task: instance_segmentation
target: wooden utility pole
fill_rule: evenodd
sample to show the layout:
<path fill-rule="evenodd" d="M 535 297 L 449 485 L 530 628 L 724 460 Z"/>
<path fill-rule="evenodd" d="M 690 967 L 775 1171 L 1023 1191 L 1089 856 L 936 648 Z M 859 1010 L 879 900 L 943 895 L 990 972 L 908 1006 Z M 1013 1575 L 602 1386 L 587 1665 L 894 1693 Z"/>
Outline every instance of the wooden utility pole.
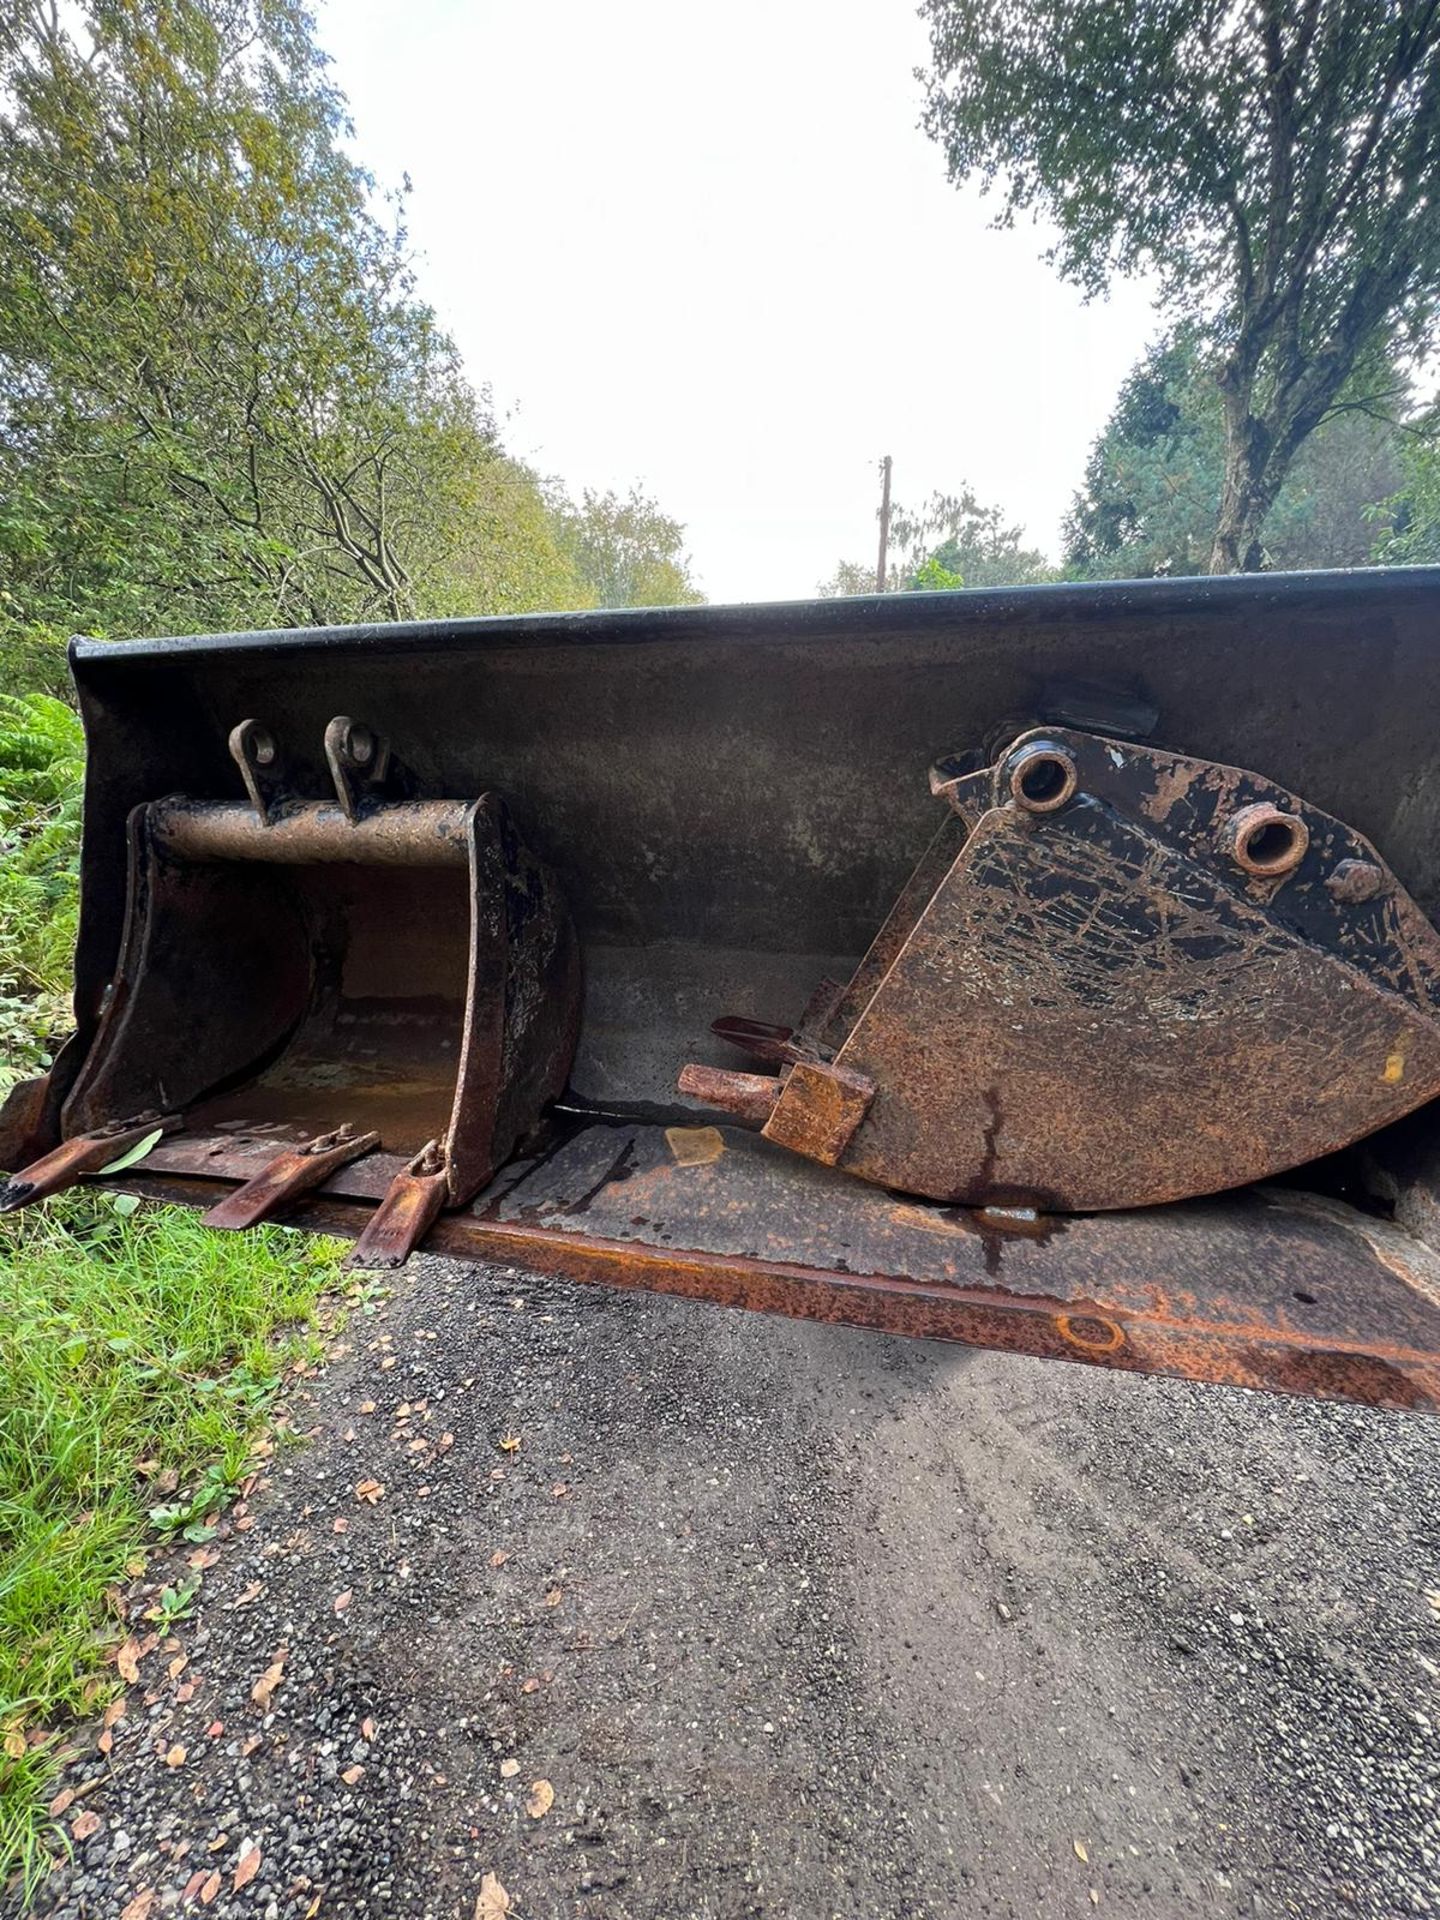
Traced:
<path fill-rule="evenodd" d="M 878 560 L 876 571 L 876 592 L 885 592 L 887 580 L 888 546 L 891 515 L 891 491 L 892 457 L 887 454 L 881 462 L 882 490 Z"/>

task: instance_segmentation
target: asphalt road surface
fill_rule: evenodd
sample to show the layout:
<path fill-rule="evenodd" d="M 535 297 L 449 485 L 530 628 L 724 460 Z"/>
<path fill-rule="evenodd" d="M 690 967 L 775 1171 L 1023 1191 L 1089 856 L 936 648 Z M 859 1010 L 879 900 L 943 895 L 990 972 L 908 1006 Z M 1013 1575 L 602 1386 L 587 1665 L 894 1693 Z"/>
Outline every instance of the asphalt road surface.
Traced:
<path fill-rule="evenodd" d="M 894 1920 L 943 1916 L 1395 1915 L 1440 1912 L 1440 1423 L 915 1344 L 419 1260 L 378 1313 L 352 1318 L 340 1357 L 291 1396 L 305 1444 L 283 1450 L 222 1539 L 194 1615 L 147 1653 L 105 1756 L 93 1749 L 71 1774 L 75 1863 L 52 1880 L 42 1911 L 115 1920 L 174 1913 L 400 1920 L 719 1920 L 733 1916 Z"/>

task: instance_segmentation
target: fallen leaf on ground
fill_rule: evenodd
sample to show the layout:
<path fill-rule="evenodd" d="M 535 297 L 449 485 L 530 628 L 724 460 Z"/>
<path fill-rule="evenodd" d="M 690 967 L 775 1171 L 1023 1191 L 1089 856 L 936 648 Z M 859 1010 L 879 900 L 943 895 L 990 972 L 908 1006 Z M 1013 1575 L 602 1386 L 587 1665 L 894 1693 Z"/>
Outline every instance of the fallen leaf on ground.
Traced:
<path fill-rule="evenodd" d="M 188 1655 L 182 1652 L 170 1661 L 167 1669 L 168 1677 L 173 1680 L 178 1679 L 188 1664 Z"/>
<path fill-rule="evenodd" d="M 106 1728 L 102 1730 L 97 1740 L 98 1750 L 103 1754 L 108 1756 L 112 1750 L 114 1737 L 111 1729 Z"/>
<path fill-rule="evenodd" d="M 342 1772 L 341 1777 L 345 1784 L 352 1786 L 356 1785 L 363 1776 L 365 1770 L 363 1765 L 356 1763 Z"/>
<path fill-rule="evenodd" d="M 515 1453 L 521 1448 L 522 1438 L 519 1434 L 508 1432 L 498 1440 L 499 1449 L 507 1453 Z"/>
<path fill-rule="evenodd" d="M 336 1614 L 341 1613 L 348 1608 L 353 1597 L 353 1590 L 346 1590 L 335 1597 L 333 1604 L 333 1609 Z"/>
<path fill-rule="evenodd" d="M 283 1679 L 286 1649 L 282 1648 L 254 1686 L 251 1693 L 252 1702 L 268 1711 L 273 1693 Z"/>
<path fill-rule="evenodd" d="M 27 1742 L 24 1732 L 16 1725 L 6 1731 L 3 1742 L 3 1750 L 6 1756 L 13 1760 L 24 1759 L 27 1749 Z"/>
<path fill-rule="evenodd" d="M 357 1409 L 358 1413 L 362 1415 L 372 1415 L 376 1410 L 376 1403 L 372 1400 L 361 1402 Z"/>
<path fill-rule="evenodd" d="M 101 1822 L 99 1815 L 92 1810 L 87 1809 L 80 1814 L 72 1824 L 70 1831 L 73 1839 L 80 1843 L 87 1840 L 100 1830 Z"/>
<path fill-rule="evenodd" d="M 514 1778 L 520 1771 L 520 1762 L 514 1758 L 507 1758 L 501 1762 L 499 1770 L 502 1778 Z"/>
<path fill-rule="evenodd" d="M 182 1683 L 176 1690 L 175 1697 L 177 1703 L 186 1704 L 193 1696 L 196 1690 L 196 1683 L 193 1679 Z"/>
<path fill-rule="evenodd" d="M 348 1530 L 349 1522 L 347 1518 L 339 1517 L 332 1522 L 332 1530 L 337 1534 L 343 1534 Z"/>
<path fill-rule="evenodd" d="M 387 1356 L 380 1361 L 380 1370 L 385 1371 L 393 1369 L 396 1364 L 395 1356 Z"/>
<path fill-rule="evenodd" d="M 498 1568 L 504 1565 L 510 1556 L 508 1551 L 496 1549 L 490 1556 L 489 1565 L 493 1568 Z"/>
<path fill-rule="evenodd" d="M 555 1792 L 552 1784 L 547 1780 L 542 1778 L 533 1782 L 525 1804 L 527 1814 L 534 1819 L 542 1818 L 554 1804 Z"/>
<path fill-rule="evenodd" d="M 493 1873 L 488 1872 L 483 1875 L 480 1892 L 476 1901 L 473 1920 L 506 1920 L 512 1911 L 510 1897 L 504 1886 Z"/>
<path fill-rule="evenodd" d="M 203 1571 L 217 1564 L 220 1558 L 218 1549 L 211 1547 L 199 1547 L 188 1556 L 188 1565 L 192 1570 Z"/>
<path fill-rule="evenodd" d="M 165 1763 L 168 1767 L 175 1768 L 183 1765 L 187 1756 L 187 1750 L 183 1745 L 177 1744 L 170 1747 L 165 1754 Z"/>
<path fill-rule="evenodd" d="M 246 1758 L 259 1748 L 262 1743 L 262 1738 L 261 1734 L 255 1734 L 246 1739 L 242 1744 L 241 1753 Z"/>
<path fill-rule="evenodd" d="M 139 1681 L 139 1650 L 137 1642 L 132 1639 L 126 1641 L 118 1650 L 116 1656 L 116 1665 L 122 1679 L 131 1685 Z"/>
<path fill-rule="evenodd" d="M 49 1804 L 48 1811 L 51 1817 L 58 1819 L 68 1808 L 73 1802 L 76 1796 L 74 1790 L 70 1788 L 64 1788 Z"/>
<path fill-rule="evenodd" d="M 120 1920 L 147 1920 L 156 1896 L 155 1890 L 152 1886 L 144 1889 L 135 1895 L 122 1911 Z"/>
<path fill-rule="evenodd" d="M 445 1432 L 440 1437 L 436 1444 L 437 1451 L 442 1453 L 451 1449 L 454 1444 L 454 1436 L 452 1432 Z"/>
<path fill-rule="evenodd" d="M 545 1605 L 550 1608 L 556 1607 L 561 1603 L 563 1596 L 562 1589 L 558 1586 L 550 1589 L 545 1596 Z"/>
<path fill-rule="evenodd" d="M 232 1609 L 239 1609 L 251 1604 L 264 1593 L 264 1583 L 259 1581 L 251 1581 L 235 1598 L 231 1603 Z"/>
<path fill-rule="evenodd" d="M 1073 1842 L 1074 1852 L 1081 1861 L 1087 1863 L 1089 1859 L 1088 1852 L 1083 1842 L 1077 1839 Z"/>
<path fill-rule="evenodd" d="M 569 1494 L 570 1489 L 567 1483 L 555 1483 L 551 1488 L 552 1497 L 557 1500 L 565 1497 Z"/>
<path fill-rule="evenodd" d="M 357 1498 L 374 1505 L 383 1496 L 384 1488 L 382 1484 L 372 1478 L 367 1478 L 358 1483 L 354 1490 Z"/>
<path fill-rule="evenodd" d="M 366 1717 L 362 1722 L 361 1730 L 362 1736 L 367 1742 L 374 1742 L 376 1731 L 375 1723 L 372 1718 Z"/>
<path fill-rule="evenodd" d="M 235 1519 L 234 1524 L 237 1531 L 245 1531 L 253 1528 L 256 1523 L 255 1516 L 251 1514 L 247 1514 Z"/>
<path fill-rule="evenodd" d="M 122 1695 L 111 1702 L 107 1707 L 103 1716 L 102 1725 L 106 1728 L 112 1727 L 123 1718 L 126 1710 L 126 1701 Z"/>
<path fill-rule="evenodd" d="M 232 1890 L 238 1892 L 253 1880 L 260 1867 L 262 1856 L 259 1848 L 252 1843 L 242 1853 L 236 1866 Z"/>
<path fill-rule="evenodd" d="M 212 1903 L 220 1891 L 222 1882 L 221 1874 L 218 1869 L 212 1871 L 201 1887 L 199 1894 L 199 1898 L 202 1904 L 207 1906 Z"/>

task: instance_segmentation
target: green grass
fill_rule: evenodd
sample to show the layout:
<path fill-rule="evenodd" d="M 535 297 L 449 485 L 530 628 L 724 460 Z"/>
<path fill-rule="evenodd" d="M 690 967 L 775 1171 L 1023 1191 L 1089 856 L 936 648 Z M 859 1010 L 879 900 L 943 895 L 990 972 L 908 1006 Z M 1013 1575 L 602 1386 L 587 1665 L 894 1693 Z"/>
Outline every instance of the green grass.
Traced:
<path fill-rule="evenodd" d="M 124 1198 L 89 1191 L 56 1205 L 0 1219 L 0 1885 L 17 1869 L 31 1889 L 46 1867 L 55 1740 L 71 1717 L 95 1707 L 114 1675 L 106 1660 L 119 1630 L 114 1596 L 158 1537 L 203 1542 L 216 1512 L 242 1474 L 287 1362 L 315 1350 L 313 1305 L 336 1280 L 336 1245 L 272 1228 L 241 1235 L 211 1233 L 189 1212 L 157 1207 L 126 1213 Z"/>
<path fill-rule="evenodd" d="M 78 863 L 83 769 L 83 736 L 77 714 L 60 700 L 42 691 L 17 695 L 0 691 L 0 1096 L 12 1080 L 42 1070 L 49 1064 L 52 1037 L 67 1029 L 69 981 L 78 909 Z"/>
<path fill-rule="evenodd" d="M 337 1246 L 273 1228 L 244 1235 L 215 1234 L 181 1209 L 135 1208 L 134 1198 L 89 1190 L 31 1212 L 0 1218 L 0 1887 L 18 1872 L 25 1893 L 33 1892 L 59 1839 L 46 1811 L 68 1725 L 100 1702 L 115 1681 L 108 1658 L 119 1632 L 119 1593 L 158 1540 L 203 1541 L 245 1466 L 287 1363 L 314 1347 L 313 1312 L 318 1295 L 335 1284 Z M 83 738 L 78 717 L 55 693 L 64 659 L 54 636 L 35 632 L 20 653 L 0 658 L 0 1088 L 44 1069 L 69 1024 L 69 983 L 77 910 Z M 184 1584 L 161 1595 L 165 1619 L 180 1617 L 189 1599 Z"/>

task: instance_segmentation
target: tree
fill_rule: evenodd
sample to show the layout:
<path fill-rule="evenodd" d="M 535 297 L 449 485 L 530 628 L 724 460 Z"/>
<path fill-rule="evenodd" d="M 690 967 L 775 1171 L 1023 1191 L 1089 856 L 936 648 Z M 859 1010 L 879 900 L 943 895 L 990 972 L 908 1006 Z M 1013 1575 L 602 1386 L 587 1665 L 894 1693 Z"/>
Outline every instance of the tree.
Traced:
<path fill-rule="evenodd" d="M 1416 430 L 1406 438 L 1401 450 L 1402 480 L 1396 491 L 1384 504 L 1385 523 L 1377 546 L 1375 559 L 1384 564 L 1440 564 L 1440 419 L 1432 415 L 1416 424 Z"/>
<path fill-rule="evenodd" d="M 668 516 L 636 486 L 626 496 L 585 490 L 577 506 L 556 488 L 551 496 L 560 547 L 579 579 L 589 604 L 603 607 L 697 604 L 704 598 L 690 577 L 688 556 L 684 552 L 684 527 Z"/>
<path fill-rule="evenodd" d="M 534 475 L 507 459 L 449 340 L 413 289 L 402 220 L 388 226 L 373 213 L 373 181 L 345 152 L 349 123 L 299 0 L 171 0 L 161 8 L 104 0 L 61 11 L 44 0 L 19 0 L 0 27 L 0 544 L 11 620 L 122 633 L 582 604 L 585 593 L 561 554 Z"/>
<path fill-rule="evenodd" d="M 1191 329 L 1182 329 L 1148 351 L 1124 382 L 1108 424 L 1095 444 L 1064 529 L 1066 570 L 1085 577 L 1183 575 L 1207 569 L 1223 484 L 1225 439 L 1221 397 L 1205 364 L 1203 345 Z M 1391 419 L 1344 407 L 1331 415 L 1301 448 L 1258 534 L 1265 564 L 1286 568 L 1369 564 L 1389 517 L 1383 503 L 1401 486 L 1401 431 Z"/>
<path fill-rule="evenodd" d="M 1022 547 L 1023 529 L 1006 523 L 1000 508 L 983 506 L 967 485 L 956 496 L 936 492 L 922 508 L 913 512 L 896 503 L 892 511 L 887 591 L 928 591 L 1021 584 L 1054 578 L 1056 573 L 1040 551 Z M 818 590 L 824 598 L 874 592 L 874 571 L 859 564 L 842 561 Z"/>
<path fill-rule="evenodd" d="M 1163 304 L 1205 339 L 1225 429 L 1222 485 L 1209 562 L 1215 572 L 1259 565 L 1261 526 L 1304 442 L 1343 400 L 1384 377 L 1397 351 L 1423 352 L 1435 342 L 1440 261 L 1440 0 L 1254 0 L 1242 7 L 1205 0 L 922 0 L 932 36 L 925 128 L 945 149 L 951 179 L 1003 183 L 1002 225 L 1024 210 L 1046 214 L 1058 231 L 1051 257 L 1086 292 L 1100 292 L 1113 274 L 1145 269 L 1158 277 Z"/>

